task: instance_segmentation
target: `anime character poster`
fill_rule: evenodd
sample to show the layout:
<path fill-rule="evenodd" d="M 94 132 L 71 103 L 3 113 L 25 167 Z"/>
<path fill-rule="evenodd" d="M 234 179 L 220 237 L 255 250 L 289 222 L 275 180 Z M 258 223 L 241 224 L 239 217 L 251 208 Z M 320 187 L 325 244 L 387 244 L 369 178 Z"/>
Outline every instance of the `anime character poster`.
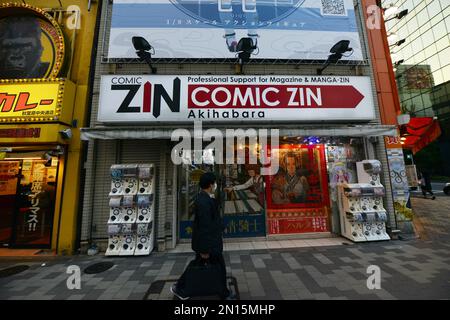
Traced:
<path fill-rule="evenodd" d="M 324 145 L 282 145 L 278 150 L 272 149 L 271 153 L 278 153 L 280 167 L 278 172 L 274 175 L 268 178 L 266 193 L 268 212 L 269 232 L 275 234 L 279 233 L 283 234 L 292 233 L 315 232 L 324 232 L 329 230 L 329 202 Z"/>

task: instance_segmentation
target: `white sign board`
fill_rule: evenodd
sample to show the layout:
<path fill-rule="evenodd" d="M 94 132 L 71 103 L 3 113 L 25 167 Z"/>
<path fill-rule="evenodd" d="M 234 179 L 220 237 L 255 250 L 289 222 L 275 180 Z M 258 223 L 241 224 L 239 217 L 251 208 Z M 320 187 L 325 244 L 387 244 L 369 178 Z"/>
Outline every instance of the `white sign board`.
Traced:
<path fill-rule="evenodd" d="M 358 31 L 353 0 L 114 0 L 113 5 L 108 58 L 136 58 L 136 52 L 132 44 L 132 36 L 140 36 L 146 38 L 155 49 L 154 58 L 197 58 L 216 59 L 235 58 L 239 39 L 246 37 L 252 39 L 257 48 L 253 59 L 327 59 L 333 45 L 342 40 L 349 40 L 353 53 L 347 52 L 342 60 L 363 60 L 360 38 Z"/>
<path fill-rule="evenodd" d="M 318 121 L 367 121 L 375 118 L 374 104 L 370 77 L 330 76 L 242 76 L 226 75 L 222 76 L 196 75 L 188 76 L 142 75 L 138 76 L 122 75 L 104 75 L 101 80 L 101 88 L 99 106 L 98 121 L 108 123 L 145 123 L 192 122 L 198 120 L 208 122 L 242 122 L 257 121 L 261 122 Z"/>

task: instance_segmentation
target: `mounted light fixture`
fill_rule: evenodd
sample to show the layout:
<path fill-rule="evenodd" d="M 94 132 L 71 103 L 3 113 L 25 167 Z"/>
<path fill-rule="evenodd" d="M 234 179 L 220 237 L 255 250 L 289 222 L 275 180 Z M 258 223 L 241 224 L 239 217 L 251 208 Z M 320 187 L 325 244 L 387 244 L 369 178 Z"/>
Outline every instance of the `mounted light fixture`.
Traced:
<path fill-rule="evenodd" d="M 388 41 L 389 45 L 395 44 L 398 40 L 398 35 L 394 33 L 388 33 L 387 36 Z"/>
<path fill-rule="evenodd" d="M 404 63 L 404 59 L 402 59 L 397 61 L 394 63 L 394 67 L 395 65 L 396 67 L 403 63 Z"/>
<path fill-rule="evenodd" d="M 402 39 L 400 40 L 395 43 L 391 45 L 389 45 L 389 47 L 400 46 L 406 42 L 406 39 Z"/>
<path fill-rule="evenodd" d="M 321 75 L 324 70 L 332 63 L 336 63 L 343 57 L 344 57 L 344 53 L 348 52 L 352 52 L 349 55 L 345 56 L 345 57 L 349 57 L 353 53 L 353 49 L 349 47 L 351 41 L 347 40 L 341 40 L 333 46 L 330 50 L 330 54 L 325 64 L 322 68 L 318 69 L 317 70 L 317 75 Z"/>
<path fill-rule="evenodd" d="M 409 11 L 408 9 L 405 9 L 399 12 L 398 13 L 398 8 L 396 8 L 396 11 L 392 13 L 390 13 L 390 15 L 395 14 L 395 16 L 384 21 L 387 22 L 396 19 L 401 19 L 407 15 Z"/>
<path fill-rule="evenodd" d="M 136 36 L 132 38 L 132 42 L 137 54 L 141 61 L 145 61 L 149 66 L 151 70 L 152 74 L 156 74 L 157 70 L 156 68 L 152 66 L 151 58 L 152 54 L 156 54 L 154 49 L 145 38 Z"/>
<path fill-rule="evenodd" d="M 400 9 L 392 3 L 391 2 L 390 6 L 384 9 L 384 14 L 385 18 L 388 18 L 398 13 L 398 9 Z"/>
<path fill-rule="evenodd" d="M 239 73 L 243 72 L 242 71 L 242 68 L 244 64 L 250 61 L 250 56 L 255 53 L 254 52 L 257 48 L 256 44 L 254 43 L 252 38 L 248 37 L 245 37 L 240 39 L 236 47 L 237 55 L 239 59 L 239 64 L 240 68 Z"/>

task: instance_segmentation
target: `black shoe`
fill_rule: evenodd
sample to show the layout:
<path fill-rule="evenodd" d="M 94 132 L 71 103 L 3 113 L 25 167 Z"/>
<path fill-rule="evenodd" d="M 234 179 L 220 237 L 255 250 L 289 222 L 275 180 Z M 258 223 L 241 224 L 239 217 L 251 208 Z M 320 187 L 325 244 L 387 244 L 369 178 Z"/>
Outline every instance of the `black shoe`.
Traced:
<path fill-rule="evenodd" d="M 181 300 L 187 300 L 191 298 L 186 296 L 183 293 L 178 290 L 176 284 L 173 284 L 170 289 L 170 290 L 175 296 Z"/>
<path fill-rule="evenodd" d="M 432 196 L 432 200 L 435 200 L 437 198 L 434 196 Z"/>
<path fill-rule="evenodd" d="M 237 296 L 235 294 L 231 293 L 223 300 L 237 300 Z"/>

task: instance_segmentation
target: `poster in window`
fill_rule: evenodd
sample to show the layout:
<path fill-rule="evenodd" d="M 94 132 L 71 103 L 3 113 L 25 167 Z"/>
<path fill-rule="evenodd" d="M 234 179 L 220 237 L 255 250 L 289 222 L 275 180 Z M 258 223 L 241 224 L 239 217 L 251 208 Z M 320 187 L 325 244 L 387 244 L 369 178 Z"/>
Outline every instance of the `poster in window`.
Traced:
<path fill-rule="evenodd" d="M 19 161 L 0 161 L 0 196 L 9 195 L 14 195 L 16 194 L 18 174 L 19 170 Z"/>
<path fill-rule="evenodd" d="M 303 232 L 324 232 L 329 231 L 329 199 L 327 183 L 327 175 L 324 149 L 324 145 L 281 145 L 279 149 L 272 149 L 271 153 L 278 153 L 279 161 L 279 170 L 275 175 L 268 177 L 266 192 L 268 212 L 269 233 L 276 234 L 305 233 Z"/>

